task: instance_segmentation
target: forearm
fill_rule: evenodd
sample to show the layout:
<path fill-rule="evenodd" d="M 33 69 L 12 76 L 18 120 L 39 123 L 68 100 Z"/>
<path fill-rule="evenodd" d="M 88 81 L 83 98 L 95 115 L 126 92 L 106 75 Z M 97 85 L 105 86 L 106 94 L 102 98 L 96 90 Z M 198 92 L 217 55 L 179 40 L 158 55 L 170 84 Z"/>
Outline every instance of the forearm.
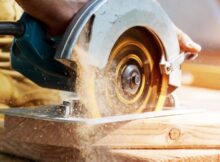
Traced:
<path fill-rule="evenodd" d="M 59 34 L 63 33 L 70 22 L 75 13 L 82 7 L 83 3 L 83 1 L 85 2 L 86 0 L 16 0 L 17 3 L 28 13 L 34 17 L 40 20 L 47 25 L 49 33 L 52 34 Z"/>

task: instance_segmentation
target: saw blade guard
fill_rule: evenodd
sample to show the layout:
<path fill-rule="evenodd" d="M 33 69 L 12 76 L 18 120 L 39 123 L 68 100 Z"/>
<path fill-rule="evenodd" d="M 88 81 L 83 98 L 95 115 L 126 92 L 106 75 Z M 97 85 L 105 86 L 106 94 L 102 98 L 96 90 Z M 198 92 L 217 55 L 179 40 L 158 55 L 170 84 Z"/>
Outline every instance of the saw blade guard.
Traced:
<path fill-rule="evenodd" d="M 181 62 L 178 62 L 172 70 L 167 73 L 164 69 L 163 65 L 168 63 L 179 57 L 180 51 L 174 26 L 169 18 L 157 2 L 153 0 L 145 1 L 147 0 L 110 0 L 93 0 L 88 2 L 83 9 L 77 14 L 66 32 L 55 56 L 56 59 L 71 68 L 73 63 L 77 63 L 78 83 L 78 89 L 81 99 L 88 108 L 92 117 L 97 117 L 144 112 L 149 111 L 161 110 L 165 101 L 166 96 L 169 92 L 169 89 L 174 89 L 180 85 L 180 68 Z"/>
<path fill-rule="evenodd" d="M 80 47 L 88 53 L 89 64 L 102 68 L 106 66 L 111 51 L 115 43 L 122 34 L 129 29 L 135 27 L 144 27 L 156 37 L 160 43 L 163 49 L 163 55 L 161 59 L 161 64 L 171 62 L 180 56 L 180 50 L 174 26 L 170 19 L 158 3 L 154 0 L 129 0 L 125 1 L 121 0 L 90 0 L 76 15 L 66 32 L 60 44 L 56 53 L 55 58 L 64 64 L 70 66 L 76 53 L 73 52 L 76 46 Z M 169 75 L 169 85 L 180 87 L 180 63 L 179 61 L 175 67 Z"/>

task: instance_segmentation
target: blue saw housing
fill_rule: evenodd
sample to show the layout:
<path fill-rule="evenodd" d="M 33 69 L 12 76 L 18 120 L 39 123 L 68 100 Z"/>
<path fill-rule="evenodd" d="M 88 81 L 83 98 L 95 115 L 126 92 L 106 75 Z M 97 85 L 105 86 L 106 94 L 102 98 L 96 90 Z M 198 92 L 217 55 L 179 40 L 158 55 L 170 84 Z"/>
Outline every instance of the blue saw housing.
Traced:
<path fill-rule="evenodd" d="M 24 32 L 22 36 L 14 39 L 13 44 L 11 50 L 11 60 L 12 68 L 21 73 L 39 85 L 44 87 L 63 90 L 73 91 L 74 87 L 75 77 L 76 79 L 74 70 L 71 70 L 64 65 L 55 60 L 54 57 L 56 50 L 56 45 L 58 45 L 60 40 L 62 36 L 54 38 L 47 37 L 47 33 L 46 28 L 42 23 L 33 18 L 27 14 L 23 14 L 23 15 L 19 21 L 24 25 Z"/>

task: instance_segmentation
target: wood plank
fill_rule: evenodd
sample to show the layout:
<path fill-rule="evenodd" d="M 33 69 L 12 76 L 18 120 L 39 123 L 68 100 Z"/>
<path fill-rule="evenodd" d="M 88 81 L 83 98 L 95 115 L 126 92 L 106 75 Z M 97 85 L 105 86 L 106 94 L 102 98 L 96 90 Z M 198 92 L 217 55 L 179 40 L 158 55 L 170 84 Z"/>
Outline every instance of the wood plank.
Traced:
<path fill-rule="evenodd" d="M 72 148 L 64 147 L 53 146 L 47 145 L 21 142 L 22 141 L 10 140 L 4 139 L 4 134 L 3 136 L 4 128 L 4 122 L 2 119 L 0 122 L 0 161 L 9 162 L 31 162 L 34 160 L 45 162 L 61 162 L 59 161 L 72 162 L 74 158 L 74 162 L 83 162 L 85 158 L 84 159 L 81 155 L 80 150 Z"/>
<path fill-rule="evenodd" d="M 57 161 L 54 159 L 58 159 L 64 161 L 72 161 L 74 158 L 74 161 L 81 161 L 85 158 L 90 161 L 94 161 L 94 162 L 98 160 L 103 161 L 99 158 L 104 158 L 109 157 L 106 149 L 101 148 L 101 156 L 100 153 L 99 148 L 95 149 L 92 145 L 93 143 L 103 137 L 110 132 L 116 129 L 120 124 L 111 123 L 100 125 L 80 125 L 76 124 L 57 122 L 59 123 L 50 122 L 43 120 L 39 120 L 26 118 L 12 117 L 7 117 L 4 125 L 6 129 L 0 136 L 1 141 L 0 144 L 0 150 L 7 153 L 10 153 L 24 157 L 42 161 Z M 151 113 L 157 115 L 164 114 L 166 115 L 170 113 L 162 113 Z M 82 153 L 83 151 L 84 158 L 81 157 Z"/>
<path fill-rule="evenodd" d="M 20 118 L 18 119 L 13 118 L 10 125 L 6 125 L 10 131 L 7 131 L 15 135 L 5 138 L 1 137 L 0 150 L 36 160 L 47 161 L 55 161 L 55 159 L 66 161 L 83 161 L 82 155 L 87 157 L 87 161 L 101 162 L 110 160 L 121 161 L 129 159 L 135 159 L 135 161 L 157 161 L 156 157 L 160 157 L 164 161 L 172 161 L 170 155 L 163 153 L 168 151 L 167 148 L 177 148 L 179 149 L 172 152 L 180 152 L 179 148 L 184 148 L 199 149 L 204 148 L 215 149 L 219 148 L 219 129 L 220 122 L 218 113 L 202 113 L 199 115 L 183 115 L 177 116 L 161 117 L 154 119 L 143 119 L 130 122 L 124 125 L 103 138 L 103 136 L 99 137 L 102 139 L 95 142 L 98 138 L 91 137 L 91 142 L 87 133 L 92 130 L 96 132 L 98 130 L 93 127 L 82 127 L 87 129 L 81 131 L 86 134 L 87 140 L 83 137 L 76 136 L 79 141 L 83 139 L 87 143 L 82 143 L 81 151 L 84 151 L 83 154 L 79 152 L 76 145 L 72 143 L 74 140 L 68 137 L 75 136 L 76 130 L 71 129 L 67 131 L 69 129 L 68 124 L 65 126 L 44 121 L 40 121 L 39 126 L 36 130 L 36 120 L 30 122 L 30 119 L 24 122 L 26 120 Z M 218 161 L 219 154 L 216 150 L 200 152 L 196 154 L 197 150 L 187 150 L 195 153 L 184 156 L 180 156 L 182 154 L 176 154 L 176 160 L 174 157 L 173 161 L 180 159 L 188 160 L 197 159 L 202 160 L 210 158 L 214 161 Z M 27 132 L 20 133 L 20 135 L 16 136 L 17 131 L 16 128 L 19 127 L 24 130 L 28 127 L 32 127 L 28 135 Z M 30 140 L 28 143 L 21 141 L 15 138 L 22 138 Z M 166 149 L 162 151 L 156 150 L 157 151 L 151 149 Z M 123 148 L 128 151 L 118 151 Z M 132 148 L 133 150 L 138 149 L 139 152 L 130 150 Z M 141 153 L 139 149 L 143 149 L 143 153 Z M 17 125 L 12 123 L 14 122 L 18 122 Z M 178 130 L 182 133 L 179 135 Z M 34 138 L 36 134 L 38 138 Z M 49 143 L 45 140 L 48 139 Z M 68 141 L 71 144 L 67 144 Z M 150 150 L 146 150 L 147 147 Z M 160 156 L 155 155 L 160 154 Z"/>
<path fill-rule="evenodd" d="M 161 161 L 166 162 L 183 162 L 181 161 L 188 162 L 198 161 L 211 162 L 220 162 L 220 150 L 180 150 L 181 149 L 173 150 L 142 150 L 140 149 L 136 150 L 132 150 L 128 149 L 122 150 L 117 149 L 111 150 L 107 153 L 107 151 L 99 150 L 98 149 L 99 153 L 93 152 L 92 156 L 87 159 L 80 159 L 80 154 L 74 151 L 70 148 L 51 147 L 51 146 L 36 145 L 20 143 L 6 142 L 6 146 L 9 147 L 9 143 L 10 143 L 10 152 L 12 152 L 16 155 L 17 154 L 20 156 L 26 157 L 35 160 L 49 162 L 58 162 L 62 161 L 69 162 L 85 162 L 83 161 L 92 162 L 101 162 L 105 161 L 124 162 L 155 162 Z M 8 160 L 15 158 L 14 161 L 7 161 L 10 162 L 21 162 L 26 162 L 30 160 L 25 160 L 18 158 L 13 157 L 9 157 Z M 1 155 L 0 158 L 1 160 Z"/>
<path fill-rule="evenodd" d="M 169 117 L 162 117 L 154 119 L 149 119 L 132 121 L 116 130 L 100 140 L 93 146 L 114 148 L 121 149 L 158 149 L 195 149 L 213 149 L 220 148 L 220 122 L 219 118 L 220 116 L 219 112 L 214 112 L 212 113 L 209 112 L 205 113 L 189 115 L 184 115 Z"/>
<path fill-rule="evenodd" d="M 17 118 L 13 117 L 14 118 L 6 119 L 11 121 L 6 123 L 6 128 L 3 132 L 1 129 L 0 139 L 7 140 L 12 140 L 16 142 L 32 143 L 42 145 L 48 145 L 62 147 L 81 148 L 86 145 L 91 145 L 96 140 L 101 138 L 110 132 L 111 132 L 111 129 L 115 129 L 115 127 L 119 127 L 109 123 L 107 127 L 105 124 L 103 126 L 91 125 L 80 125 L 80 127 L 76 124 L 57 123 L 32 119 Z"/>
<path fill-rule="evenodd" d="M 61 162 L 63 161 L 68 162 L 72 162 L 73 160 L 76 162 L 84 162 L 84 158 L 80 155 L 82 155 L 79 150 L 71 148 L 61 147 L 52 146 L 46 145 L 33 144 L 29 143 L 18 142 L 11 140 L 0 140 L 0 152 L 7 153 L 9 153 L 16 156 L 26 158 L 32 160 L 27 160 L 14 157 L 15 160 L 21 160 L 21 162 L 25 162 L 33 160 L 49 162 Z M 10 161 L 10 159 L 13 159 L 13 156 L 12 157 L 8 156 L 9 161 L 7 162 L 17 162 L 15 161 Z M 0 155 L 0 159 L 1 161 L 1 157 Z"/>
<path fill-rule="evenodd" d="M 114 159 L 118 162 L 160 162 L 158 161 L 165 162 L 213 162 L 219 162 L 220 160 L 220 150 L 141 150 L 137 149 L 139 150 L 112 150 L 111 152 Z"/>
<path fill-rule="evenodd" d="M 70 119 L 64 119 L 62 118 L 58 120 L 58 118 L 50 119 L 46 118 L 45 115 L 41 118 L 42 115 L 37 116 L 21 117 L 16 117 L 18 111 L 19 110 L 15 109 L 14 113 L 11 112 L 6 115 L 5 120 L 5 130 L 2 136 L 6 139 L 15 140 L 30 143 L 40 144 L 65 147 L 71 147 L 80 148 L 85 145 L 90 145 L 94 143 L 113 131 L 119 128 L 126 123 L 136 119 L 153 118 L 163 116 L 171 116 L 189 113 L 195 113 L 199 111 L 172 110 L 161 112 L 155 112 L 124 116 L 110 117 L 99 119 L 83 119 L 73 118 L 71 122 Z M 31 109 L 31 115 L 35 114 Z M 27 110 L 21 110 L 25 112 Z"/>
<path fill-rule="evenodd" d="M 4 133 L 4 138 L 7 139 L 26 142 L 27 143 L 31 143 L 64 147 L 82 148 L 82 146 L 89 146 L 93 144 L 96 146 L 102 146 L 116 148 L 174 148 L 220 148 L 220 127 L 219 112 L 201 113 L 197 114 L 162 117 L 147 119 L 135 120 L 121 126 L 115 131 L 116 124 L 105 124 L 101 126 L 97 125 L 83 125 L 64 123 L 57 123 L 40 120 L 11 117 L 6 118 L 6 130 Z"/>

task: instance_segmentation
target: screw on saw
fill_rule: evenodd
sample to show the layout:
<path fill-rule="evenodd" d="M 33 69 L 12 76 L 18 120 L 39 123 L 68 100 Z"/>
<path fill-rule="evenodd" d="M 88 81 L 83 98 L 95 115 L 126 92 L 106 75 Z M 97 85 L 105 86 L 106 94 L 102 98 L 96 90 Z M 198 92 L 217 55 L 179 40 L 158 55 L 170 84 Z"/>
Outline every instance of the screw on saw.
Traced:
<path fill-rule="evenodd" d="M 59 116 L 65 117 L 76 116 L 80 116 L 82 112 L 83 105 L 81 104 L 79 100 L 73 99 L 74 100 L 64 101 L 63 102 L 63 103 L 57 107 L 56 112 Z"/>
<path fill-rule="evenodd" d="M 56 113 L 61 116 L 64 117 L 68 117 L 72 115 L 73 109 L 73 104 L 71 102 L 67 101 L 63 101 L 63 104 L 59 105 L 56 110 Z"/>
<path fill-rule="evenodd" d="M 69 117 L 70 115 L 70 111 L 71 107 L 70 103 L 69 103 L 66 102 L 62 104 L 57 107 L 56 112 L 59 116 L 65 117 Z"/>

